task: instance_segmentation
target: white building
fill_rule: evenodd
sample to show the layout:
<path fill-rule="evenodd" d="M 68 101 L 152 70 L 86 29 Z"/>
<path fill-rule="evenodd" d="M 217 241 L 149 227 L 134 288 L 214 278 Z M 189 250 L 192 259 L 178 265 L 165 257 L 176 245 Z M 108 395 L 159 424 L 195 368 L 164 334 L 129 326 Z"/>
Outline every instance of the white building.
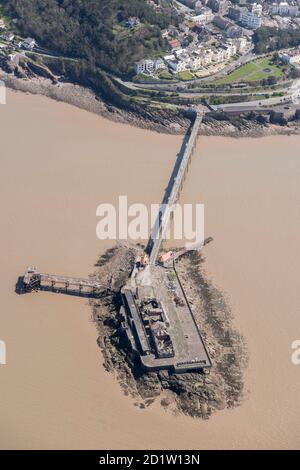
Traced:
<path fill-rule="evenodd" d="M 202 65 L 202 60 L 201 56 L 197 55 L 195 55 L 191 57 L 189 66 L 192 71 L 196 71 L 200 69 Z"/>
<path fill-rule="evenodd" d="M 184 60 L 173 60 L 175 61 L 170 60 L 169 62 L 168 60 L 168 65 L 171 70 L 176 73 L 182 72 L 188 69 L 187 65 L 188 66 L 187 62 Z"/>
<path fill-rule="evenodd" d="M 225 59 L 225 53 L 223 49 L 219 49 L 215 51 L 214 56 L 214 58 L 213 56 L 215 62 L 219 63 L 224 61 Z"/>
<path fill-rule="evenodd" d="M 271 7 L 271 11 L 270 11 L 272 15 L 287 16 L 297 16 L 297 15 L 299 11 L 299 7 L 297 6 L 291 5 L 287 2 L 280 2 L 279 4 L 275 3 L 273 3 Z"/>
<path fill-rule="evenodd" d="M 203 66 L 210 65 L 212 62 L 214 58 L 214 54 L 212 50 L 210 49 L 206 50 L 205 50 L 202 56 L 202 64 Z"/>
<path fill-rule="evenodd" d="M 254 4 L 250 4 L 249 7 L 250 11 L 258 16 L 261 16 L 262 14 L 262 10 L 263 8 L 261 4 L 257 3 L 252 3 Z"/>
<path fill-rule="evenodd" d="M 261 17 L 254 13 L 250 12 L 247 10 L 242 10 L 241 12 L 240 21 L 243 26 L 250 29 L 256 29 L 260 27 L 262 22 Z"/>
<path fill-rule="evenodd" d="M 192 17 L 192 21 L 197 24 L 200 25 L 205 25 L 213 21 L 215 15 L 213 14 L 211 10 L 203 10 L 199 15 Z"/>
<path fill-rule="evenodd" d="M 158 59 L 154 62 L 154 67 L 155 71 L 162 70 L 166 68 L 164 61 L 160 58 Z"/>
<path fill-rule="evenodd" d="M 290 52 L 282 53 L 280 56 L 283 61 L 288 64 L 294 65 L 295 66 L 299 66 L 300 64 L 300 49 L 296 49 L 296 50 Z"/>
<path fill-rule="evenodd" d="M 145 59 L 135 63 L 135 65 L 134 66 L 136 74 L 145 73 L 153 73 L 155 69 L 154 62 L 153 60 L 149 59 Z"/>
<path fill-rule="evenodd" d="M 248 44 L 248 42 L 246 38 L 245 37 L 241 37 L 234 40 L 234 44 L 236 45 L 237 51 L 238 53 L 242 53 L 246 51 Z"/>
<path fill-rule="evenodd" d="M 236 44 L 232 41 L 228 41 L 227 43 L 223 45 L 223 47 L 225 51 L 226 55 L 228 59 L 233 56 L 237 53 L 237 48 Z"/>

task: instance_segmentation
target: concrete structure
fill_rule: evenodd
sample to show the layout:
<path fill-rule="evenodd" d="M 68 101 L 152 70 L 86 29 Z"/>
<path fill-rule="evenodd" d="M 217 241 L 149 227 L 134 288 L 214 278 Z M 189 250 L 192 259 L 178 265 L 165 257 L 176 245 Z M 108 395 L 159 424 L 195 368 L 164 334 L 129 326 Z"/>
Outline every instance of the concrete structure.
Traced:
<path fill-rule="evenodd" d="M 166 269 L 159 266 L 152 265 L 139 272 L 134 271 L 129 283 L 122 290 L 123 305 L 120 311 L 122 330 L 126 337 L 129 347 L 139 358 L 142 367 L 147 371 L 169 370 L 178 373 L 202 369 L 207 371 L 211 366 L 211 362 L 178 275 L 175 268 Z"/>
<path fill-rule="evenodd" d="M 273 3 L 271 7 L 270 12 L 272 15 L 287 16 L 293 17 L 298 15 L 299 11 L 299 7 L 295 5 L 291 5 L 287 2 L 280 2 L 279 4 L 277 3 Z"/>
<path fill-rule="evenodd" d="M 50 287 L 52 289 L 58 289 L 63 288 L 65 292 L 72 291 L 77 291 L 81 293 L 87 290 L 92 292 L 101 291 L 105 290 L 105 287 L 98 280 L 94 279 L 90 279 L 78 278 L 54 275 L 45 274 L 38 271 L 36 267 L 28 267 L 25 274 L 23 278 L 23 283 L 25 290 L 29 292 L 35 290 L 37 290 Z"/>
<path fill-rule="evenodd" d="M 256 14 L 251 12 L 246 9 L 242 9 L 241 11 L 240 20 L 239 20 L 242 25 L 247 28 L 252 29 L 256 29 L 260 27 L 262 22 L 261 17 Z"/>

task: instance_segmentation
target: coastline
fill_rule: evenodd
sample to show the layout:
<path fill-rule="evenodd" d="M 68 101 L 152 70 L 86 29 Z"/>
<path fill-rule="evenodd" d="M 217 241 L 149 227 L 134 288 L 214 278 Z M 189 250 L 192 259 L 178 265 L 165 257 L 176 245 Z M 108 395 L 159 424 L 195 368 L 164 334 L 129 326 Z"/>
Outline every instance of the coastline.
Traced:
<path fill-rule="evenodd" d="M 69 82 L 61 82 L 53 83 L 52 79 L 40 77 L 19 78 L 12 74 L 9 74 L 0 69 L 0 78 L 9 89 L 26 93 L 45 96 L 54 100 L 66 103 L 95 114 L 115 122 L 126 124 L 143 129 L 165 134 L 174 134 L 181 135 L 185 133 L 190 124 L 190 120 L 186 117 L 172 114 L 165 110 L 154 109 L 141 112 L 135 112 L 127 110 L 123 110 L 111 104 L 105 103 L 92 89 Z M 300 126 L 297 122 L 292 126 L 288 124 L 284 125 L 270 124 L 264 125 L 254 120 L 247 119 L 242 116 L 233 120 L 229 119 L 220 120 L 207 117 L 204 118 L 199 135 L 205 136 L 226 137 L 240 138 L 245 137 L 250 137 L 255 138 L 276 135 L 296 135 L 300 134 Z"/>

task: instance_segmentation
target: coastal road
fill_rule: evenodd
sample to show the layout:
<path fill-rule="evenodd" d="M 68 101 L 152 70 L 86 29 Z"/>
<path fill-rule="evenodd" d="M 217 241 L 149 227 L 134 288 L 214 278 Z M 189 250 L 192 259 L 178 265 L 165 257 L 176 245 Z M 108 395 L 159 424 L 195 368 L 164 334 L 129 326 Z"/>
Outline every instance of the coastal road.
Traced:
<path fill-rule="evenodd" d="M 283 97 L 275 97 L 262 100 L 258 100 L 245 102 L 219 105 L 212 106 L 213 109 L 218 110 L 231 111 L 246 110 L 249 108 L 258 109 L 262 109 L 265 107 L 278 105 L 282 104 L 293 103 L 297 104 L 300 100 L 300 79 L 297 79 L 289 89 L 289 93 Z"/>

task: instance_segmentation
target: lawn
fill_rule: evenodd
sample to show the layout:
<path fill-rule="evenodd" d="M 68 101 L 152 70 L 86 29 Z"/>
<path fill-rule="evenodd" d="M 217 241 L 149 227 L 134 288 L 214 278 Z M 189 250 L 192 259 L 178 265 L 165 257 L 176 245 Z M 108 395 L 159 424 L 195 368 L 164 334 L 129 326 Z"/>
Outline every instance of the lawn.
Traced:
<path fill-rule="evenodd" d="M 163 80 L 173 80 L 173 75 L 167 71 L 165 70 L 163 71 L 159 74 L 159 78 Z"/>
<path fill-rule="evenodd" d="M 188 81 L 193 79 L 194 77 L 194 76 L 191 72 L 187 71 L 182 71 L 177 74 L 178 79 L 184 81 Z"/>
<path fill-rule="evenodd" d="M 242 66 L 223 78 L 214 82 L 217 85 L 230 84 L 236 82 L 244 82 L 257 81 L 262 80 L 274 76 L 279 78 L 284 75 L 284 67 L 274 64 L 271 56 L 253 61 Z"/>

